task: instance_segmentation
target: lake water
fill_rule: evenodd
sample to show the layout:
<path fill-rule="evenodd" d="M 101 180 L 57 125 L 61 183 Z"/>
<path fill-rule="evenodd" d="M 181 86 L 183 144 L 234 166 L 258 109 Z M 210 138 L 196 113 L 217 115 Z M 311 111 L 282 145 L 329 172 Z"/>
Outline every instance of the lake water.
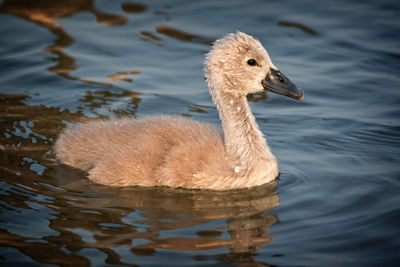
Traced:
<path fill-rule="evenodd" d="M 144 1 L 140 2 L 114 1 L 80 1 L 2 0 L 0 7 L 0 265 L 47 266 L 102 266 L 107 265 L 166 266 L 400 266 L 400 2 L 395 0 L 325 1 L 298 0 L 286 1 Z M 305 92 L 305 100 L 297 101 L 279 95 L 261 94 L 249 96 L 250 103 L 259 124 L 280 164 L 280 177 L 275 182 L 257 188 L 227 192 L 217 192 L 160 188 L 111 188 L 90 183 L 83 173 L 57 165 L 52 147 L 59 133 L 68 124 L 99 118 L 161 114 L 181 115 L 219 124 L 218 114 L 208 93 L 202 70 L 204 57 L 214 40 L 239 29 L 258 38 L 268 50 L 274 63 Z"/>

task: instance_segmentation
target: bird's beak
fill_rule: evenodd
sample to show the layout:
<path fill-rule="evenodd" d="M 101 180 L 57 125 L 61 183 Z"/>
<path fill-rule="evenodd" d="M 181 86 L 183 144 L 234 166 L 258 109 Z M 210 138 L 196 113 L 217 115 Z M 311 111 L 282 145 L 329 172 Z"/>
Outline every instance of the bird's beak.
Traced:
<path fill-rule="evenodd" d="M 302 100 L 304 98 L 304 94 L 302 90 L 298 89 L 295 84 L 294 84 L 284 75 L 278 70 L 272 69 L 271 67 L 270 71 L 262 82 L 263 86 L 266 91 L 270 91 L 275 93 L 287 96 L 294 98 L 298 100 Z"/>

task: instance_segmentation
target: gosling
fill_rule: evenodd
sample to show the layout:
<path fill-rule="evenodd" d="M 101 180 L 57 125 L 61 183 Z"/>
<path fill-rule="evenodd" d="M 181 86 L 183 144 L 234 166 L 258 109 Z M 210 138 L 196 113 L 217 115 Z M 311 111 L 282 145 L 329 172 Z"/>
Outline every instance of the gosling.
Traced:
<path fill-rule="evenodd" d="M 90 180 L 96 183 L 111 186 L 142 186 L 146 187 L 163 186 L 196 189 L 226 190 L 258 186 L 273 180 L 279 175 L 278 164 L 257 124 L 246 99 L 246 94 L 267 91 L 287 96 L 300 100 L 305 96 L 272 62 L 267 52 L 259 41 L 244 33 L 238 32 L 227 36 L 215 42 L 205 61 L 205 74 L 210 93 L 218 109 L 223 128 L 222 132 L 214 125 L 185 118 L 161 115 L 141 118 L 142 119 L 125 118 L 83 123 L 69 127 L 60 135 L 55 147 L 57 157 L 61 163 L 86 171 Z"/>

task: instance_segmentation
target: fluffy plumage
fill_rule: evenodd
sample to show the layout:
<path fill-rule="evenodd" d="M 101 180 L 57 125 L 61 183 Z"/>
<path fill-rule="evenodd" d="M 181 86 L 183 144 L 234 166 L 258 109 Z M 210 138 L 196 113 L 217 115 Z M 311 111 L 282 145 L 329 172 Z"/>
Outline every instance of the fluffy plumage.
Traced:
<path fill-rule="evenodd" d="M 264 90 L 262 82 L 272 69 L 276 69 L 260 42 L 248 35 L 238 32 L 216 41 L 205 62 L 206 79 L 213 99 L 219 111 L 223 129 L 222 133 L 212 125 L 180 117 L 164 116 L 147 117 L 139 119 L 124 118 L 78 124 L 65 130 L 56 142 L 56 155 L 62 163 L 87 171 L 90 180 L 97 183 L 113 186 L 163 186 L 220 190 L 225 190 L 257 186 L 271 181 L 278 176 L 278 165 L 265 140 L 247 103 L 246 94 Z M 256 60 L 257 66 L 251 66 L 248 62 L 249 58 Z"/>

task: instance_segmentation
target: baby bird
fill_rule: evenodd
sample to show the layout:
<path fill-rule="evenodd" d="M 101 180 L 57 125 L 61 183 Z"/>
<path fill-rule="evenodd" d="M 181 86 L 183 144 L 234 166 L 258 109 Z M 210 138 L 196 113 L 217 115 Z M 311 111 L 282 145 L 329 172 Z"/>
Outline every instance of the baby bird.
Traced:
<path fill-rule="evenodd" d="M 215 42 L 205 61 L 205 74 L 211 95 L 218 109 L 223 128 L 223 132 L 211 124 L 196 121 L 181 117 L 165 116 L 155 116 L 138 119 L 126 118 L 83 123 L 67 128 L 60 136 L 56 144 L 56 155 L 60 162 L 86 171 L 90 180 L 96 183 L 111 186 L 163 186 L 196 189 L 227 190 L 257 186 L 274 180 L 279 174 L 277 162 L 259 128 L 247 102 L 246 95 L 264 90 L 288 96 L 300 100 L 304 95 L 271 61 L 268 54 L 259 41 L 244 33 L 238 32 L 229 35 Z"/>

